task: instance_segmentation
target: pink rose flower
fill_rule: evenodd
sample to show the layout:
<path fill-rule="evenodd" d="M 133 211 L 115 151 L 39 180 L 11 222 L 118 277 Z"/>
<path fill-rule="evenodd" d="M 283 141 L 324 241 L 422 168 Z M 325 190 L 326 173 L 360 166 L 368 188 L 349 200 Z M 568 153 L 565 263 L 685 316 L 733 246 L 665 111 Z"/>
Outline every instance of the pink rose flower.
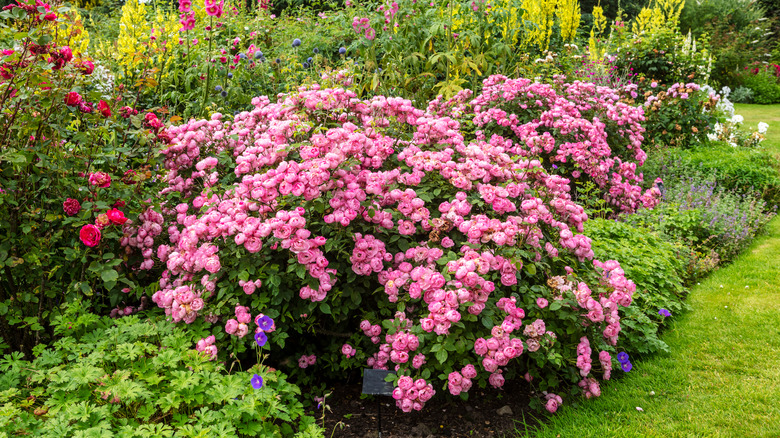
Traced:
<path fill-rule="evenodd" d="M 103 172 L 96 172 L 90 174 L 88 180 L 91 185 L 95 185 L 102 188 L 106 188 L 110 186 L 111 182 L 111 177 L 107 173 Z"/>
<path fill-rule="evenodd" d="M 123 212 L 115 208 L 107 211 L 106 215 L 112 224 L 117 225 L 122 225 L 127 222 L 128 219 L 125 217 Z"/>
<path fill-rule="evenodd" d="M 101 237 L 101 233 L 100 229 L 96 226 L 91 224 L 87 224 L 82 227 L 80 231 L 80 239 L 85 245 L 89 247 L 93 247 L 97 246 L 100 242 Z"/>

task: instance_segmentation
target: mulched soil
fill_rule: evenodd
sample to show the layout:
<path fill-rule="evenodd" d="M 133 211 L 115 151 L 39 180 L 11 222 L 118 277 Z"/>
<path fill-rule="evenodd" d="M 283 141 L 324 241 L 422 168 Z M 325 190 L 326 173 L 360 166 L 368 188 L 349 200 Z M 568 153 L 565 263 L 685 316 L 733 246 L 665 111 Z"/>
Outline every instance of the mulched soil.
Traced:
<path fill-rule="evenodd" d="M 529 409 L 528 405 L 532 391 L 529 385 L 520 378 L 506 383 L 502 390 L 471 388 L 469 400 L 446 400 L 442 397 L 436 397 L 427 403 L 422 412 L 404 413 L 395 406 L 395 401 L 390 397 L 361 397 L 361 385 L 339 385 L 332 388 L 332 393 L 326 401 L 330 409 L 325 415 L 326 436 L 350 438 L 378 438 L 377 398 L 381 404 L 381 438 L 394 438 L 479 437 L 479 438 L 513 436 L 516 429 L 524 430 L 525 425 L 533 426 L 540 414 Z M 322 418 L 322 412 L 309 412 L 316 418 Z"/>

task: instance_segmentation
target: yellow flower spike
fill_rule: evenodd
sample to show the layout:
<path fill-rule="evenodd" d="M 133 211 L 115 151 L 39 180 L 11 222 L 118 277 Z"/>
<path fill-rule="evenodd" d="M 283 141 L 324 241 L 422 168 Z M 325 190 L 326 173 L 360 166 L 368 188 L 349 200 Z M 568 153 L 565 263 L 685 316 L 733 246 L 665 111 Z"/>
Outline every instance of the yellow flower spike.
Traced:
<path fill-rule="evenodd" d="M 83 20 L 77 9 L 73 8 L 63 14 L 68 23 L 67 30 L 58 29 L 56 33 L 55 42 L 57 46 L 69 45 L 75 57 L 80 57 L 88 51 L 90 40 L 88 31 L 84 28 Z M 52 26 L 60 26 L 60 23 L 52 23 Z"/>
<path fill-rule="evenodd" d="M 139 50 L 142 45 L 147 42 L 151 31 L 151 27 L 146 20 L 146 10 L 144 4 L 136 1 L 128 1 L 122 8 L 122 16 L 120 19 L 120 31 L 118 39 L 117 50 L 120 63 L 123 67 L 130 68 L 136 67 L 141 61 L 143 57 Z"/>

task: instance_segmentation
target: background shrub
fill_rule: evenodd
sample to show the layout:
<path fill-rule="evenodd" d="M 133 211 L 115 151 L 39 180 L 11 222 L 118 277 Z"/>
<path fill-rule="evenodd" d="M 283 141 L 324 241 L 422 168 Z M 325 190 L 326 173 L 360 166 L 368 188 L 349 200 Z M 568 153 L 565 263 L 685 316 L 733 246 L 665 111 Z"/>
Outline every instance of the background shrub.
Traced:
<path fill-rule="evenodd" d="M 625 331 L 625 349 L 645 354 L 661 351 L 669 351 L 669 347 L 657 336 L 666 319 L 658 313 L 660 309 L 667 309 L 673 314 L 678 314 L 689 307 L 684 301 L 688 291 L 683 287 L 686 271 L 687 247 L 673 244 L 652 233 L 648 229 L 613 220 L 593 219 L 586 223 L 585 232 L 592 240 L 592 247 L 597 258 L 611 257 L 620 262 L 627 278 L 631 279 L 637 286 L 634 303 L 625 312 L 625 316 L 621 321 Z"/>
<path fill-rule="evenodd" d="M 645 171 L 648 176 L 657 177 L 673 183 L 677 180 L 687 181 L 689 177 L 702 174 L 711 175 L 717 180 L 718 185 L 725 189 L 732 189 L 744 193 L 758 192 L 763 199 L 771 205 L 780 201 L 780 174 L 778 174 L 777 163 L 771 154 L 761 149 L 743 148 L 735 148 L 723 142 L 713 142 L 708 145 L 700 145 L 689 150 L 670 150 L 653 156 L 649 161 Z"/>

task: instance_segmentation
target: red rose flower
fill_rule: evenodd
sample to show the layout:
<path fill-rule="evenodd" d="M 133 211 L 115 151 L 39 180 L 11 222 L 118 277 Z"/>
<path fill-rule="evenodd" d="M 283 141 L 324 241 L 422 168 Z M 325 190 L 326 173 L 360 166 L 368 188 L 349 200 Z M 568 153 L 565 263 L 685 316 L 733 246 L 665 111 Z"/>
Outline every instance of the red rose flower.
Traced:
<path fill-rule="evenodd" d="M 93 72 L 95 67 L 92 61 L 88 60 L 82 62 L 81 66 L 81 70 L 84 75 L 89 75 Z"/>
<path fill-rule="evenodd" d="M 65 96 L 65 101 L 66 105 L 71 106 L 77 106 L 82 102 L 82 98 L 79 93 L 75 92 L 70 92 Z"/>
<path fill-rule="evenodd" d="M 81 207 L 80 203 L 76 199 L 68 198 L 63 202 L 63 208 L 67 216 L 73 216 L 77 215 L 80 211 Z"/>
<path fill-rule="evenodd" d="M 82 227 L 80 231 L 80 239 L 86 246 L 91 247 L 97 246 L 100 242 L 101 237 L 101 233 L 100 229 L 96 226 L 91 224 L 87 224 Z"/>
<path fill-rule="evenodd" d="M 105 117 L 111 117 L 112 113 L 108 103 L 103 100 L 100 100 L 97 107 L 98 107 L 98 111 Z"/>
<path fill-rule="evenodd" d="M 128 219 L 124 216 L 123 212 L 115 208 L 110 210 L 106 214 L 111 223 L 117 225 L 121 225 L 125 223 Z"/>

